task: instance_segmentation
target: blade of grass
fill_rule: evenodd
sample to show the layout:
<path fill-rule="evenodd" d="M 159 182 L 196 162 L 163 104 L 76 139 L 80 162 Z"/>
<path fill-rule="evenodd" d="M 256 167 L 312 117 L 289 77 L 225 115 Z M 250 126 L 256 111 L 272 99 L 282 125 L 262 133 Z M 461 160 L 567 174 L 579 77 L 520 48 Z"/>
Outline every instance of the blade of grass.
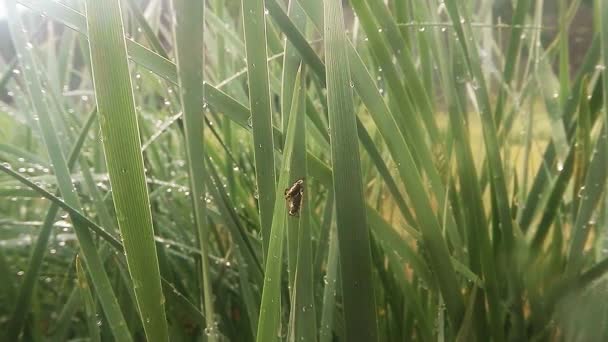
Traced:
<path fill-rule="evenodd" d="M 284 46 L 282 78 L 281 81 L 281 109 L 282 131 L 286 133 L 289 121 L 289 114 L 291 107 L 295 86 L 295 80 L 302 61 L 300 56 L 293 45 L 290 40 L 285 40 Z M 289 287 L 292 291 L 291 298 L 295 300 L 293 293 L 295 289 L 294 282 L 296 270 L 298 247 L 298 231 L 300 220 L 289 220 L 287 231 L 287 268 L 289 275 Z M 302 8 L 294 1 L 289 1 L 288 8 L 288 13 L 292 18 L 295 25 L 300 29 L 305 28 L 306 24 L 306 17 L 302 15 Z M 299 149 L 298 147 L 294 154 L 292 169 L 305 171 L 302 164 L 296 165 L 299 160 L 298 155 Z M 305 178 L 307 174 L 294 175 L 290 175 L 290 180 L 294 181 L 300 178 Z M 294 143 L 299 147 L 298 143 Z"/>
<path fill-rule="evenodd" d="M 315 341 L 317 337 L 316 320 L 316 310 L 314 304 L 314 295 L 311 247 L 310 210 L 307 194 L 302 198 L 300 220 L 288 220 L 287 227 L 289 284 L 292 290 L 291 297 L 290 320 L 289 325 L 290 329 L 288 338 L 294 341 Z M 285 40 L 281 94 L 282 132 L 287 132 L 290 111 L 294 96 L 302 96 L 301 92 L 295 92 L 295 90 L 305 89 L 305 75 L 298 74 L 302 59 L 291 41 Z M 297 121 L 296 126 L 303 129 L 295 131 L 294 146 L 291 163 L 289 179 L 292 183 L 299 179 L 309 179 L 307 174 L 306 153 L 305 118 L 306 102 L 301 100 L 302 104 L 298 106 Z M 288 14 L 298 30 L 306 31 L 306 17 L 301 7 L 295 0 L 290 0 L 288 6 Z M 299 80 L 301 84 L 294 84 Z"/>
<path fill-rule="evenodd" d="M 311 229 L 310 219 L 312 203 L 305 191 L 301 205 L 300 220 L 289 220 L 288 227 L 290 234 L 295 227 L 297 242 L 296 264 L 294 278 L 294 286 L 292 306 L 293 321 L 290 326 L 293 330 L 292 341 L 317 341 L 316 313 L 313 281 Z M 306 108 L 304 100 L 300 99 L 301 103 L 296 109 L 301 112 L 296 114 L 296 127 L 301 129 L 295 131 L 294 143 L 289 180 L 294 181 L 303 178 L 309 179 L 307 172 L 306 151 L 306 133 L 305 114 Z M 305 89 L 304 76 L 300 75 L 295 78 L 302 83 L 294 88 L 294 96 L 305 97 L 304 91 L 296 92 L 295 90 Z"/>
<path fill-rule="evenodd" d="M 333 182 L 335 198 L 344 304 L 345 329 L 348 339 L 357 339 L 375 342 L 378 338 L 375 299 L 372 279 L 370 239 L 366 219 L 356 122 L 348 61 L 346 37 L 344 33 L 344 21 L 341 2 L 330 0 L 324 2 L 326 69 L 327 76 L 328 108 L 330 122 L 331 152 L 333 168 Z"/>
<path fill-rule="evenodd" d="M 202 270 L 203 307 L 206 317 L 205 333 L 210 341 L 215 341 L 218 336 L 214 323 L 215 316 L 213 305 L 213 296 L 211 286 L 208 256 L 209 250 L 209 227 L 207 223 L 205 193 L 205 180 L 206 174 L 205 167 L 204 128 L 203 109 L 202 105 L 204 97 L 203 78 L 203 64 L 204 1 L 173 0 L 174 20 L 174 30 L 176 50 L 176 57 L 179 77 L 180 95 L 183 111 L 183 117 L 190 184 L 195 222 L 202 256 L 201 260 Z"/>
<path fill-rule="evenodd" d="M 295 137 L 298 131 L 304 130 L 296 124 L 303 123 L 303 119 L 297 120 L 302 113 L 299 107 L 303 105 L 304 95 L 300 80 L 301 72 L 296 78 L 291 110 L 282 163 L 280 171 L 273 216 L 265 268 L 264 281 L 256 341 L 261 342 L 278 340 L 277 332 L 281 327 L 281 276 L 283 253 L 284 237 L 286 224 L 287 216 L 286 206 L 282 197 L 283 189 L 288 188 L 291 169 Z"/>
<path fill-rule="evenodd" d="M 269 77 L 267 61 L 266 32 L 266 24 L 263 0 L 242 0 L 243 23 L 247 55 L 247 71 L 249 83 L 249 96 L 253 137 L 256 178 L 263 247 L 264 261 L 269 252 L 268 248 L 273 215 L 273 208 L 275 201 L 275 180 L 274 147 L 272 131 L 272 113 L 269 84 Z"/>
<path fill-rule="evenodd" d="M 135 290 L 139 312 L 148 340 L 163 341 L 168 340 L 168 333 L 157 253 L 154 241 L 150 204 L 145 179 L 142 153 L 128 64 L 120 6 L 118 1 L 102 2 L 94 1 L 86 1 L 88 27 L 93 79 L 95 89 L 106 160 L 119 227 L 123 241 L 129 270 Z"/>

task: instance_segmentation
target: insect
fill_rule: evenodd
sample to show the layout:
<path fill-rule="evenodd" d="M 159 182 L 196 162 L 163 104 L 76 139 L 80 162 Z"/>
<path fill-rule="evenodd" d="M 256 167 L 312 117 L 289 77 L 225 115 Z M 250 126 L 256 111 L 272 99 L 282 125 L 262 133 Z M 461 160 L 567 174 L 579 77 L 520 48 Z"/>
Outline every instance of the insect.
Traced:
<path fill-rule="evenodd" d="M 287 203 L 288 211 L 289 216 L 298 216 L 301 207 L 304 190 L 304 177 L 295 181 L 291 187 L 285 189 L 285 198 Z"/>

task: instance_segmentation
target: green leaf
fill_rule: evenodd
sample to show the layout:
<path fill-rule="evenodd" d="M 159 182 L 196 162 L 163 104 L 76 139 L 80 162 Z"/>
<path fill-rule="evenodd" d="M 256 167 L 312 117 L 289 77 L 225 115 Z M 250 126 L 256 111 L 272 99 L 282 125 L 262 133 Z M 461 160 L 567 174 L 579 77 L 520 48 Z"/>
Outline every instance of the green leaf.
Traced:
<path fill-rule="evenodd" d="M 206 172 L 205 168 L 204 129 L 204 113 L 201 105 L 204 101 L 203 74 L 203 37 L 204 27 L 203 22 L 204 2 L 184 0 L 172 0 L 175 14 L 174 30 L 181 102 L 183 110 L 183 116 L 186 146 L 193 209 L 202 258 L 202 293 L 204 300 L 204 309 L 206 317 L 206 323 L 205 333 L 210 341 L 215 341 L 218 336 L 215 325 L 215 318 L 208 255 L 210 251 L 209 242 L 210 228 L 206 217 L 205 182 Z"/>
<path fill-rule="evenodd" d="M 372 277 L 371 254 L 369 232 L 366 218 L 358 144 L 357 129 L 349 67 L 343 13 L 341 2 L 334 0 L 324 1 L 325 40 L 328 104 L 333 172 L 333 187 L 335 196 L 336 212 L 344 304 L 345 329 L 348 339 L 357 339 L 375 342 L 378 338 L 375 300 Z"/>
<path fill-rule="evenodd" d="M 278 339 L 277 333 L 281 327 L 281 274 L 286 224 L 286 220 L 294 218 L 287 216 L 286 206 L 283 198 L 284 194 L 284 189 L 290 186 L 289 180 L 291 169 L 295 138 L 298 132 L 302 132 L 303 128 L 297 125 L 303 123 L 303 119 L 297 119 L 304 112 L 299 109 L 303 104 L 304 95 L 300 80 L 301 72 L 296 78 L 293 98 L 285 145 L 283 152 L 283 158 L 279 175 L 279 182 L 277 187 L 269 242 L 265 268 L 264 281 L 256 341 L 260 342 L 267 341 L 273 341 Z"/>
<path fill-rule="evenodd" d="M 148 339 L 156 341 L 167 341 L 168 336 L 160 274 L 153 229 L 149 198 L 145 178 L 141 144 L 129 71 L 119 1 L 102 2 L 94 1 L 87 1 L 87 23 L 94 85 L 106 160 L 117 218 L 124 246 L 128 266 L 135 292 L 140 316 Z"/>
<path fill-rule="evenodd" d="M 249 98 L 251 113 L 256 178 L 262 237 L 265 258 L 269 251 L 270 230 L 272 225 L 273 211 L 275 200 L 275 176 L 274 149 L 272 125 L 272 112 L 269 85 L 269 75 L 267 61 L 266 34 L 266 22 L 264 12 L 264 0 L 242 0 L 243 23 L 247 55 L 247 69 L 249 84 Z"/>

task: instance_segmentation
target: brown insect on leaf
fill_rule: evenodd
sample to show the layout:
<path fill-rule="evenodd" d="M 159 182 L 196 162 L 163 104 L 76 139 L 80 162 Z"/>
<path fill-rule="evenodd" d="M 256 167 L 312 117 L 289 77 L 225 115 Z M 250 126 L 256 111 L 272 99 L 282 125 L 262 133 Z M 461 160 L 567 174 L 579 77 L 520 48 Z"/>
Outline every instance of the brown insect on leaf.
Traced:
<path fill-rule="evenodd" d="M 304 192 L 304 177 L 295 181 L 291 187 L 285 189 L 285 197 L 288 209 L 288 214 L 291 216 L 298 216 L 299 212 L 301 208 L 302 200 Z"/>

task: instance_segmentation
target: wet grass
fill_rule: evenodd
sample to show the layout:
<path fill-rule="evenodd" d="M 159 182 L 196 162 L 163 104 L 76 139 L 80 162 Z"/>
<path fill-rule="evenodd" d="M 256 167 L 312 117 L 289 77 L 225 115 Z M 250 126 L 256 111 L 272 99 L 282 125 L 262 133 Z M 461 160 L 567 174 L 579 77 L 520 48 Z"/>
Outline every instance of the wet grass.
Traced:
<path fill-rule="evenodd" d="M 191 2 L 187 1 L 43 1 L 9 0 L 11 37 L 18 52 L 17 63 L 0 62 L 3 82 L 12 99 L 0 106 L 0 271 L 0 330 L 6 340 L 201 340 L 441 341 L 606 340 L 605 275 L 608 266 L 605 197 L 607 160 L 605 72 L 608 30 L 598 22 L 582 65 L 570 70 L 568 30 L 581 1 L 559 1 L 560 28 L 552 41 L 541 40 L 543 1 L 515 0 L 507 28 L 495 26 L 491 0 L 475 7 L 453 0 L 423 2 L 352 0 L 342 7 L 339 0 L 290 1 L 260 0 Z M 286 199 L 284 189 L 303 178 L 303 202 Z M 597 15 L 608 16 L 602 1 L 596 1 Z"/>

